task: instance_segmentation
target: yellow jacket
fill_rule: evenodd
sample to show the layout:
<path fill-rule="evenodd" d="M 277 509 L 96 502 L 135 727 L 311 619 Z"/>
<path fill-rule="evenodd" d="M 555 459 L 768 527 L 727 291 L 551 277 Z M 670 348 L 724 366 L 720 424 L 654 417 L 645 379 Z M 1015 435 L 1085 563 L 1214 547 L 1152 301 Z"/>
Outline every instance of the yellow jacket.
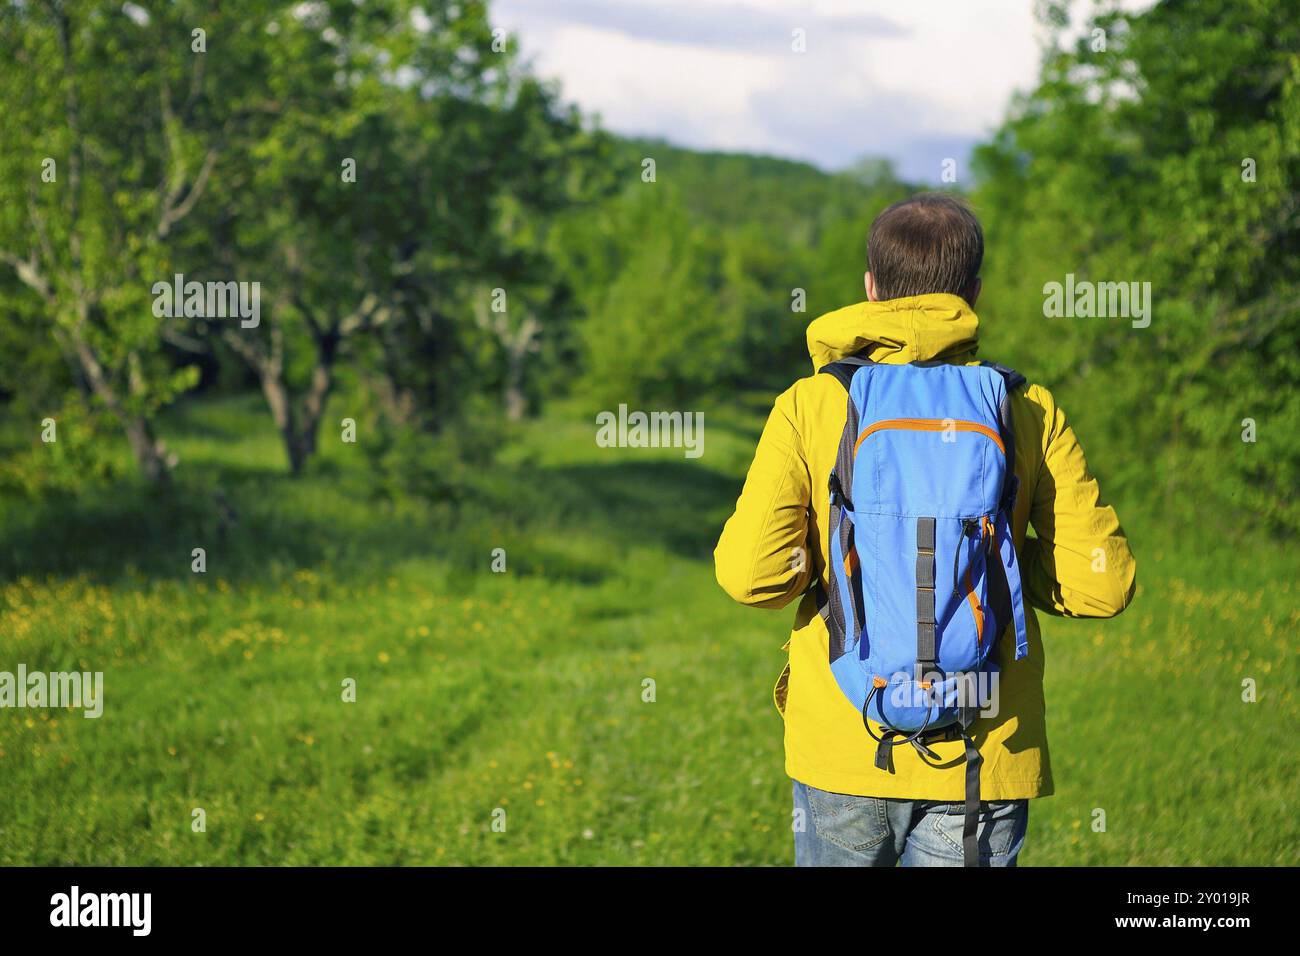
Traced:
<path fill-rule="evenodd" d="M 894 749 L 894 775 L 873 767 L 874 746 L 857 711 L 840 690 L 829 667 L 828 635 L 811 588 L 816 573 L 826 583 L 828 480 L 846 418 L 847 396 L 839 381 L 815 371 L 843 357 L 863 351 L 874 362 L 895 364 L 934 359 L 965 365 L 976 361 L 978 318 L 962 298 L 949 295 L 930 295 L 848 306 L 812 321 L 806 334 L 815 374 L 799 380 L 775 400 L 733 516 L 727 521 L 715 551 L 716 579 L 732 598 L 747 605 L 780 609 L 802 594 L 788 645 L 789 659 L 773 693 L 785 723 L 786 773 L 818 789 L 850 794 L 928 800 L 961 801 L 965 793 L 961 741 L 932 744 L 942 766 L 927 766 L 910 746 Z M 1021 486 L 1011 521 L 1027 605 L 1028 657 L 1014 661 L 1014 629 L 1001 634 L 997 654 L 1002 667 L 998 716 L 977 721 L 971 729 L 982 756 L 981 798 L 988 801 L 1047 796 L 1052 788 L 1044 715 L 1042 641 L 1033 608 L 1070 617 L 1111 617 L 1125 609 L 1134 591 L 1135 562 L 1114 510 L 1103 503 L 1076 436 L 1046 388 L 1031 384 L 1012 393 L 1016 471 Z M 1037 537 L 1026 537 L 1031 523 Z"/>

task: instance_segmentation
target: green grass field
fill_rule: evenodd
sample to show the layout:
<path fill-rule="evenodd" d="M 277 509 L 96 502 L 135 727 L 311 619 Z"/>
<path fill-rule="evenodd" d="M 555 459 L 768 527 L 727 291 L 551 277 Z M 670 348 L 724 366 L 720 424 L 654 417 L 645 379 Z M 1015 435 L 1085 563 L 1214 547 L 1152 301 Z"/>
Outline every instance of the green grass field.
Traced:
<path fill-rule="evenodd" d="M 0 525 L 0 669 L 104 671 L 104 715 L 95 721 L 70 710 L 0 710 L 0 864 L 777 864 L 791 861 L 789 788 L 771 691 L 793 614 L 733 606 L 714 583 L 710 550 L 736 496 L 765 412 L 759 399 L 731 412 L 706 408 L 705 456 L 688 461 L 679 451 L 597 448 L 590 414 L 561 406 L 525 429 L 467 507 L 378 498 L 359 448 L 327 440 L 317 469 L 297 482 L 283 476 L 281 449 L 261 407 L 244 399 L 187 404 L 172 412 L 162 430 L 183 461 L 177 488 L 161 495 L 130 483 L 42 506 L 6 501 Z M 1121 499 L 1117 503 L 1139 560 L 1139 592 L 1132 607 L 1114 622 L 1043 620 L 1048 662 L 1048 713 L 1057 795 L 1034 803 L 1023 864 L 1294 864 L 1298 861 L 1294 559 L 1282 546 L 1215 540 Z M 207 549 L 207 574 L 190 572 L 192 548 Z M 211 502 L 219 490 L 235 513 L 224 523 Z M 1242 679 L 1257 681 L 1258 702 L 1242 702 Z M 491 572 L 493 548 L 506 549 L 506 572 Z M 1093 809 L 1106 810 L 1106 833 L 1092 832 Z M 191 831 L 193 808 L 206 811 L 206 832 Z M 356 680 L 356 702 L 341 700 L 346 678 Z M 492 829 L 496 809 L 505 809 L 505 832 Z M 642 701 L 645 680 L 655 681 L 655 701 Z"/>

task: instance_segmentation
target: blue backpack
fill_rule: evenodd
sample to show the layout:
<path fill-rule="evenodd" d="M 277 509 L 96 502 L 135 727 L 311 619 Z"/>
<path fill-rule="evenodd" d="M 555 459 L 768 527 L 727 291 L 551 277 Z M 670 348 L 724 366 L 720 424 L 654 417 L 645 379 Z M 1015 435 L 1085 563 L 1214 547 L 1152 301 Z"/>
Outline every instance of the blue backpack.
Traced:
<path fill-rule="evenodd" d="M 830 480 L 828 586 L 821 609 L 829 634 L 829 664 L 841 690 L 861 713 L 868 732 L 877 743 L 875 766 L 892 774 L 892 747 L 910 743 L 927 763 L 940 763 L 927 742 L 965 740 L 966 778 L 964 857 L 967 866 L 978 865 L 977 830 L 980 756 L 969 730 L 982 709 L 996 704 L 996 641 L 1009 624 L 1014 624 L 1016 660 L 1027 655 L 1025 615 L 1010 520 L 1017 489 L 1009 395 L 1026 380 L 1015 371 L 990 363 L 968 366 L 930 362 L 883 366 L 858 355 L 821 368 L 847 387 L 847 420 Z"/>

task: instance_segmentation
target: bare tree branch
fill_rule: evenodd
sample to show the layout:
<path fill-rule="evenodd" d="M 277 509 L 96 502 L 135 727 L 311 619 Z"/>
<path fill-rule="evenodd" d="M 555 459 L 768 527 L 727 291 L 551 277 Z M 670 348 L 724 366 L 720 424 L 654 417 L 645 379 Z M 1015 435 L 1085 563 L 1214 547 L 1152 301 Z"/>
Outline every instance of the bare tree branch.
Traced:
<path fill-rule="evenodd" d="M 236 330 L 228 326 L 223 326 L 222 339 L 238 354 L 260 375 L 269 366 L 269 360 L 266 354 L 254 344 L 258 340 L 242 335 Z"/>
<path fill-rule="evenodd" d="M 203 193 L 216 162 L 219 151 L 218 146 L 214 145 L 207 151 L 203 162 L 192 184 L 185 190 L 184 177 L 175 180 L 164 201 L 156 231 L 157 239 L 164 239 L 169 235 L 173 227 L 191 211 Z"/>
<path fill-rule="evenodd" d="M 52 8 L 57 22 L 65 85 L 65 118 L 71 143 L 68 153 L 68 240 L 72 267 L 69 272 L 69 283 L 78 298 L 84 298 L 85 291 L 81 280 L 81 238 L 79 228 L 80 193 L 83 159 L 83 142 L 79 120 L 79 101 L 73 64 L 71 24 L 64 5 L 60 4 Z"/>
<path fill-rule="evenodd" d="M 160 332 L 162 339 L 166 342 L 180 349 L 196 354 L 207 354 L 210 350 L 205 341 L 185 334 L 179 330 L 165 325 Z"/>
<path fill-rule="evenodd" d="M 0 249 L 0 261 L 10 266 L 22 282 L 37 293 L 48 303 L 52 304 L 55 300 L 54 292 L 49 282 L 40 271 L 36 258 L 23 259 L 6 250 Z"/>
<path fill-rule="evenodd" d="M 370 326 L 371 319 L 380 311 L 380 299 L 374 292 L 367 292 L 355 310 L 341 320 L 337 327 L 337 332 L 339 336 L 344 338 Z"/>
<path fill-rule="evenodd" d="M 329 332 L 319 321 L 313 308 L 307 304 L 296 289 L 291 295 L 292 301 L 305 320 L 314 339 L 320 342 Z"/>

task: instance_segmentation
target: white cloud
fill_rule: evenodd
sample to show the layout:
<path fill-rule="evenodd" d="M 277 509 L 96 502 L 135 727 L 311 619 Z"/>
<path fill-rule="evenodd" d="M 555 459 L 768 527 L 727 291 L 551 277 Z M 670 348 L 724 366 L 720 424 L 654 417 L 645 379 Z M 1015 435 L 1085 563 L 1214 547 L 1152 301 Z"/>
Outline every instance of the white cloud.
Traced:
<path fill-rule="evenodd" d="M 1031 88 L 1037 75 L 1042 31 L 1033 19 L 1033 0 L 932 0 L 912 3 L 857 0 L 495 0 L 493 21 L 516 34 L 541 75 L 560 79 L 564 95 L 620 133 L 659 136 L 693 147 L 764 152 L 808 160 L 832 169 L 865 155 L 883 155 L 895 160 L 904 176 L 935 180 L 944 157 L 956 157 L 964 175 L 968 148 L 997 127 L 1015 90 Z M 796 27 L 806 31 L 807 52 L 792 52 L 791 37 Z"/>

